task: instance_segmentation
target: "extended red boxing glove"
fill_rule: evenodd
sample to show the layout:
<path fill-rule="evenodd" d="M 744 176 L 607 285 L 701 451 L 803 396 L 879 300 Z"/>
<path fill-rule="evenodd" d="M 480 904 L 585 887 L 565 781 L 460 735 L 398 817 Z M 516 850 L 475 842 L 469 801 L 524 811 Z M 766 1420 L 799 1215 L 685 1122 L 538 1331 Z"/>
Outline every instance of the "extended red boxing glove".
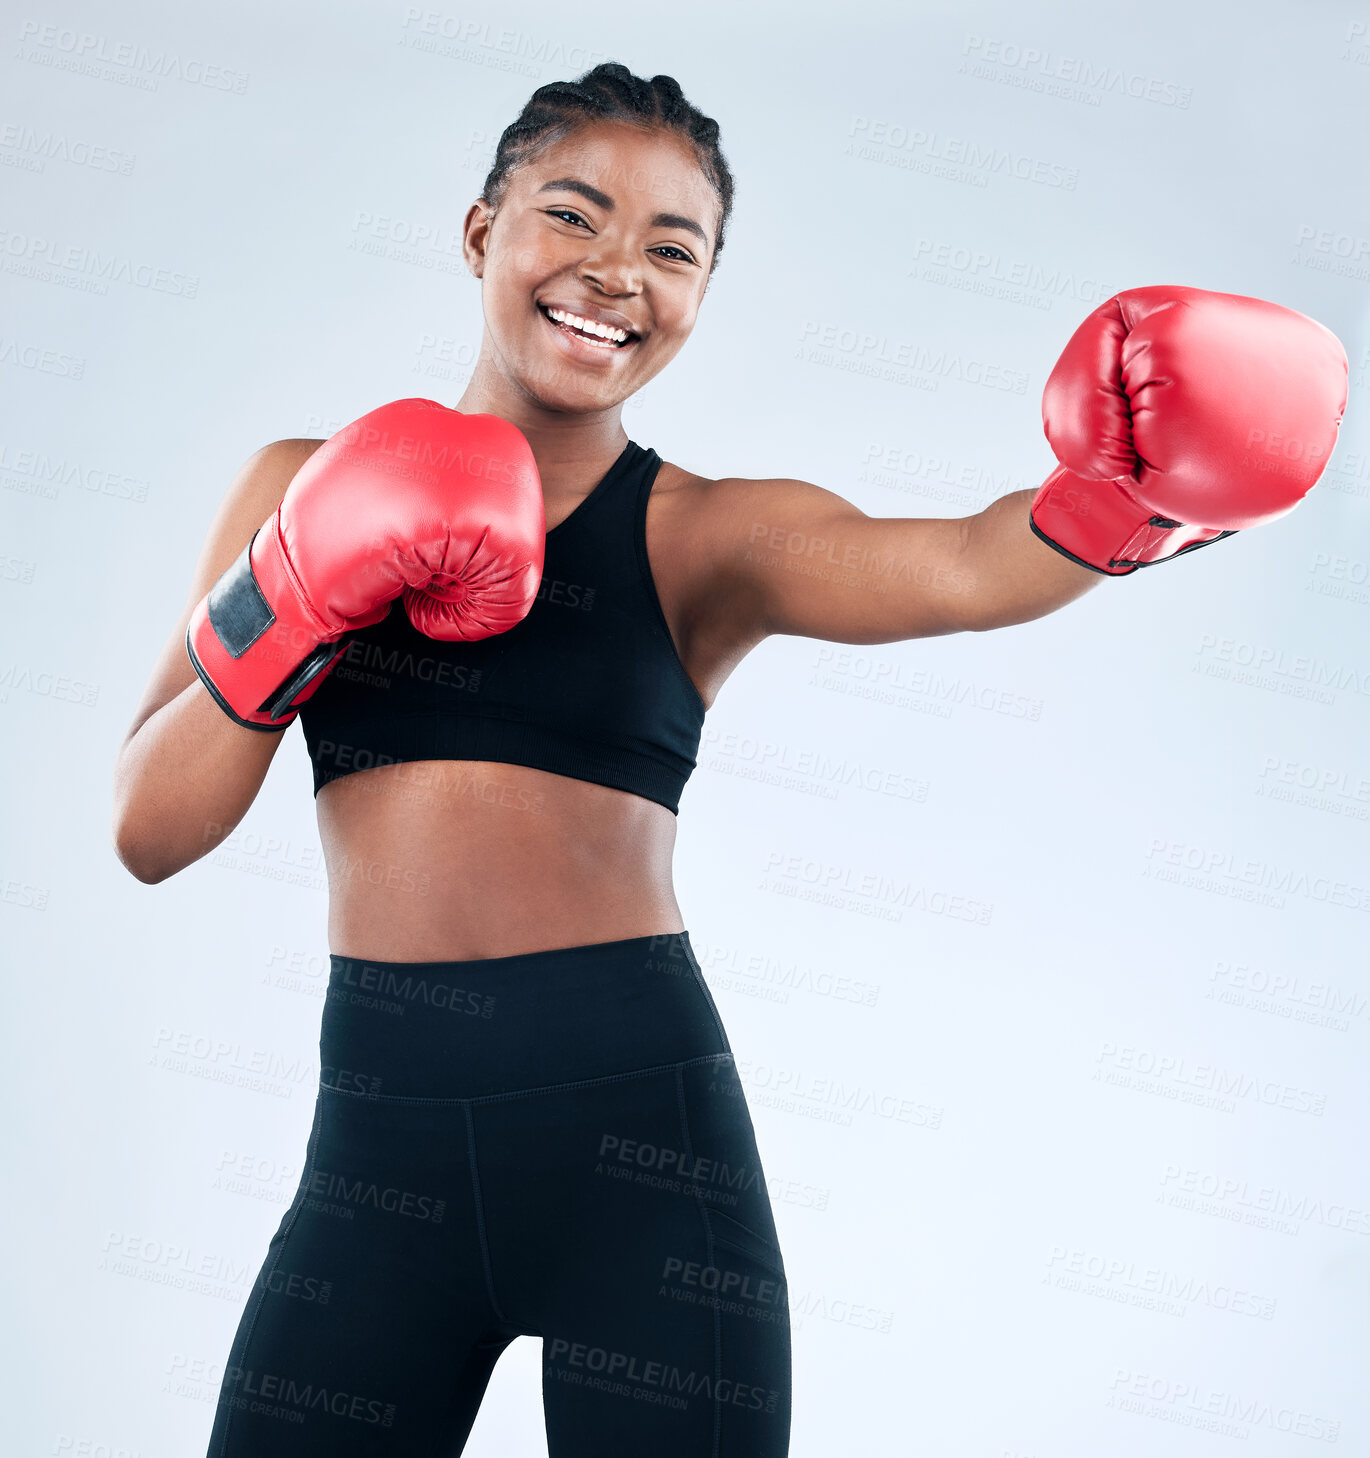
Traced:
<path fill-rule="evenodd" d="M 400 593 L 413 624 L 434 639 L 476 640 L 508 630 L 525 617 L 535 600 L 544 564 L 545 518 L 540 481 L 531 449 L 519 429 L 496 416 L 466 415 L 426 399 L 405 399 L 383 406 L 348 425 L 319 447 L 292 480 L 278 508 L 193 612 L 186 636 L 188 654 L 203 683 L 228 715 L 244 726 L 267 731 L 286 728 L 344 651 L 343 633 L 379 622 Z"/>
<path fill-rule="evenodd" d="M 1029 510 L 1035 535 L 1074 561 L 1108 575 L 1124 575 L 1277 518 L 1291 510 L 1319 480 L 1334 445 L 1347 400 L 1347 357 L 1336 335 L 1305 315 L 1259 299 L 1177 286 L 1153 286 L 1121 292 L 1092 312 L 1072 336 L 1046 383 L 1043 399 L 1044 430 L 1061 465 L 1043 484 Z"/>

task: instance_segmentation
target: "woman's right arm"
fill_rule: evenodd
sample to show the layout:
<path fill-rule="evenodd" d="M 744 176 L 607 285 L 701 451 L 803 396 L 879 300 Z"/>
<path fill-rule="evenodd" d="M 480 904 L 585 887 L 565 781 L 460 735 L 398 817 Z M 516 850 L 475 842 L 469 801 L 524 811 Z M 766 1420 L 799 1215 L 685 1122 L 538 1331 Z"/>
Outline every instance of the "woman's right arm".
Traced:
<path fill-rule="evenodd" d="M 293 439 L 274 442 L 253 454 L 235 477 L 208 532 L 183 612 L 159 659 L 116 760 L 111 841 L 122 863 L 140 882 L 158 883 L 213 850 L 238 824 L 254 800 L 285 732 L 248 729 L 232 720 L 215 701 L 197 675 L 186 650 L 186 630 L 195 607 L 273 513 L 293 478 L 322 440 Z"/>

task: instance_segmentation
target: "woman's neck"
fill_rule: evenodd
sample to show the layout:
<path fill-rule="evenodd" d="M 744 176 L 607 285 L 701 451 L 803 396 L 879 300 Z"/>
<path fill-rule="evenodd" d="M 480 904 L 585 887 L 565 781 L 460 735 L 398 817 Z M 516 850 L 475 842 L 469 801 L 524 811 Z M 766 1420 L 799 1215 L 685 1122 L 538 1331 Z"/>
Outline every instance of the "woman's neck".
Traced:
<path fill-rule="evenodd" d="M 462 412 L 493 414 L 512 423 L 522 431 L 532 449 L 547 503 L 584 497 L 598 483 L 625 448 L 628 438 L 621 421 L 621 403 L 602 411 L 578 413 L 551 410 L 533 400 L 504 377 L 481 352 L 468 385 L 454 408 Z"/>

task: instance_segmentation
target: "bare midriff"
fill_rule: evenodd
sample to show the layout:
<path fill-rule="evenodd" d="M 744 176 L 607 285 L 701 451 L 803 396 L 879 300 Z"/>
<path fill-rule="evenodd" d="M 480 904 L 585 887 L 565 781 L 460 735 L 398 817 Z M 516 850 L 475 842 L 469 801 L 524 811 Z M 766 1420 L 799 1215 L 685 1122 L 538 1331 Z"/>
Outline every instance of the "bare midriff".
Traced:
<path fill-rule="evenodd" d="M 676 818 L 667 807 L 633 794 L 523 766 L 481 761 L 419 761 L 368 769 L 323 786 L 315 801 L 329 881 L 329 946 L 338 955 L 398 962 L 483 959 L 684 930 L 671 879 Z"/>

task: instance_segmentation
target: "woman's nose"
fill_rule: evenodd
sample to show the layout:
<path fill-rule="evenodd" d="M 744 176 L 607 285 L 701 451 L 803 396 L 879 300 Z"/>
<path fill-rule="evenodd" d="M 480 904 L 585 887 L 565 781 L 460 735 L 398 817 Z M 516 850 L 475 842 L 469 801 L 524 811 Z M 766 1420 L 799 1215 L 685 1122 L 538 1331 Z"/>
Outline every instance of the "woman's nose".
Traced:
<path fill-rule="evenodd" d="M 595 247 L 587 253 L 580 266 L 579 272 L 582 279 L 593 283 L 605 294 L 622 295 L 640 292 L 642 285 L 642 271 L 640 262 L 633 251 L 602 238 L 595 240 Z"/>

